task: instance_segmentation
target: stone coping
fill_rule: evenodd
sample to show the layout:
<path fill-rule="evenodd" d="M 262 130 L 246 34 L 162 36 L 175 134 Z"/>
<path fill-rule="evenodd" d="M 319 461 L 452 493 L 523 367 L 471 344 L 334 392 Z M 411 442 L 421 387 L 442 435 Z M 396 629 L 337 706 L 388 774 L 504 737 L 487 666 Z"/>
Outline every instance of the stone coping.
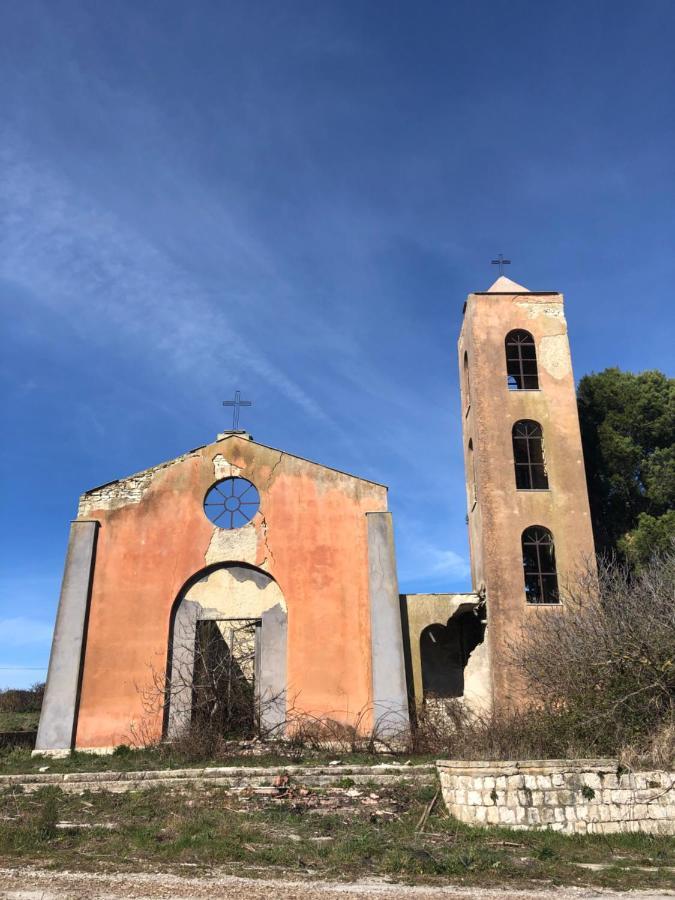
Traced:
<path fill-rule="evenodd" d="M 0 787 L 22 784 L 43 785 L 132 782 L 165 782 L 169 780 L 180 781 L 261 778 L 273 778 L 277 776 L 302 777 L 332 776 L 336 779 L 352 775 L 363 776 L 384 776 L 427 775 L 436 773 L 435 764 L 417 765 L 378 764 L 371 766 L 352 766 L 348 765 L 334 766 L 302 766 L 298 765 L 266 767 L 262 766 L 216 767 L 129 771 L 69 772 L 0 774 Z"/>
<path fill-rule="evenodd" d="M 547 773 L 572 772 L 616 772 L 620 766 L 617 758 L 593 758 L 591 759 L 557 759 L 521 760 L 437 760 L 436 764 L 440 769 L 449 770 L 455 770 L 459 773 L 475 772 L 485 774 L 496 772 L 501 775 L 546 771 Z"/>

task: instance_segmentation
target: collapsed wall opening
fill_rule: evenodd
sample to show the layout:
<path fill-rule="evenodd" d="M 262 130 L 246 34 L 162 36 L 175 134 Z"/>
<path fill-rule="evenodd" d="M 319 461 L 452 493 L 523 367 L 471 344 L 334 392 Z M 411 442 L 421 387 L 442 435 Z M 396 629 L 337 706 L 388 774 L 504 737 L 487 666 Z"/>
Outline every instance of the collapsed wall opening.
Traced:
<path fill-rule="evenodd" d="M 484 641 L 485 625 L 474 611 L 465 611 L 451 617 L 445 624 L 435 623 L 425 627 L 420 636 L 420 651 L 423 691 L 424 699 L 433 698 L 445 699 L 462 697 L 464 695 L 466 667 L 473 650 Z"/>

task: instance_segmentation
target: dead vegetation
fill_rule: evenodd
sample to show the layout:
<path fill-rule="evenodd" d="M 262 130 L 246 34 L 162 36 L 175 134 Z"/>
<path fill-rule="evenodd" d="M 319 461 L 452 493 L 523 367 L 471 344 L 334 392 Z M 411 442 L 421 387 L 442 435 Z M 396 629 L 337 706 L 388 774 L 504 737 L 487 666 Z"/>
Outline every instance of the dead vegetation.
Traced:
<path fill-rule="evenodd" d="M 625 766 L 669 769 L 675 764 L 675 553 L 657 556 L 636 573 L 612 558 L 590 568 L 580 580 L 566 589 L 560 614 L 551 615 L 549 610 L 537 610 L 510 649 L 510 663 L 529 687 L 529 702 L 514 709 L 502 709 L 487 715 L 469 714 L 460 701 L 445 701 L 443 716 L 420 710 L 412 733 L 412 750 L 455 759 L 526 759 L 618 756 Z"/>
<path fill-rule="evenodd" d="M 636 573 L 614 559 L 600 561 L 597 578 L 593 570 L 565 591 L 563 615 L 546 617 L 543 610 L 512 652 L 513 659 L 529 684 L 533 700 L 542 711 L 543 719 L 553 723 L 567 741 L 588 753 L 622 755 L 656 766 L 671 766 L 675 755 L 675 555 L 674 551 L 654 557 Z"/>
<path fill-rule="evenodd" d="M 141 723 L 129 736 L 129 745 L 110 760 L 95 760 L 82 754 L 52 767 L 86 768 L 126 767 L 148 768 L 203 763 L 233 764 L 249 757 L 274 764 L 324 762 L 338 756 L 345 762 L 374 762 L 389 759 L 526 759 L 618 756 L 623 764 L 634 768 L 671 768 L 675 760 L 675 554 L 660 555 L 636 574 L 611 560 L 565 591 L 562 615 L 535 610 L 531 626 L 511 649 L 511 663 L 530 684 L 530 704 L 514 710 L 503 709 L 489 715 L 469 714 L 460 700 L 445 701 L 441 716 L 437 707 L 418 709 L 410 730 L 395 732 L 388 721 L 371 724 L 371 709 L 362 710 L 351 725 L 302 712 L 298 698 L 290 701 L 283 741 L 277 731 L 257 737 L 251 692 L 251 649 L 234 661 L 223 649 L 222 637 L 215 628 L 204 632 L 197 645 L 193 681 L 178 686 L 192 697 L 191 722 L 170 742 L 159 742 Z M 167 709 L 167 687 L 164 679 L 155 679 L 145 697 L 149 714 Z M 36 766 L 23 751 L 0 751 L 0 765 L 7 771 L 34 770 Z"/>
<path fill-rule="evenodd" d="M 346 779 L 340 786 L 313 790 L 284 777 L 277 784 L 235 791 L 214 787 L 200 790 L 156 788 L 122 794 L 100 793 L 70 795 L 49 787 L 29 795 L 12 788 L 0 795 L 0 864 L 25 866 L 37 863 L 44 868 L 106 872 L 166 871 L 188 874 L 215 871 L 247 876 L 344 880 L 378 877 L 409 883 L 447 883 L 448 879 L 466 884 L 499 885 L 590 884 L 609 887 L 665 887 L 671 884 L 675 855 L 672 839 L 643 835 L 591 836 L 571 837 L 553 833 L 514 833 L 497 829 L 470 828 L 449 818 L 442 803 L 434 802 L 436 788 L 399 783 L 395 786 L 353 785 Z"/>

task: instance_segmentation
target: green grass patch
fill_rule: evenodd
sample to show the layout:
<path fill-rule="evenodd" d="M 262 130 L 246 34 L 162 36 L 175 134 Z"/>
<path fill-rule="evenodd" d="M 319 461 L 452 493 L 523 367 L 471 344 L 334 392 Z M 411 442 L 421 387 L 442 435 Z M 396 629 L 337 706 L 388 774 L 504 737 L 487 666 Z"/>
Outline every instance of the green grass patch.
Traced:
<path fill-rule="evenodd" d="M 47 764 L 51 773 L 115 771 L 134 771 L 185 768 L 201 768 L 209 766 L 248 766 L 325 765 L 331 760 L 339 758 L 344 765 L 372 765 L 380 763 L 405 762 L 409 760 L 414 764 L 431 764 L 435 759 L 431 756 L 402 756 L 398 758 L 388 754 L 345 754 L 341 755 L 313 752 L 300 753 L 286 752 L 283 747 L 277 752 L 269 752 L 259 756 L 239 754 L 219 758 L 189 759 L 168 747 L 157 749 L 132 749 L 125 746 L 118 748 L 112 755 L 99 755 L 80 752 L 73 752 L 64 759 L 55 759 L 48 757 L 32 757 L 30 750 L 23 748 L 0 748 L 0 774 L 34 773 Z"/>
<path fill-rule="evenodd" d="M 0 732 L 37 731 L 40 712 L 0 712 Z"/>
<path fill-rule="evenodd" d="M 618 888 L 672 888 L 675 845 L 671 838 L 646 835 L 568 836 L 550 832 L 518 832 L 495 828 L 472 828 L 449 818 L 439 800 L 422 835 L 415 830 L 422 811 L 435 792 L 435 786 L 419 787 L 402 783 L 389 787 L 374 786 L 372 794 L 361 786 L 358 799 L 337 788 L 272 798 L 251 792 L 233 794 L 218 786 L 200 790 L 155 788 L 127 793 L 87 792 L 81 795 L 64 794 L 57 788 L 44 788 L 34 793 L 7 788 L 0 795 L 0 865 L 36 864 L 76 870 L 133 871 L 158 869 L 180 872 L 185 864 L 206 871 L 214 866 L 239 875 L 294 875 L 311 873 L 316 878 L 351 880 L 382 875 L 408 883 L 461 883 L 491 885 L 573 884 Z M 597 871 L 580 867 L 577 863 L 599 863 L 607 868 Z"/>

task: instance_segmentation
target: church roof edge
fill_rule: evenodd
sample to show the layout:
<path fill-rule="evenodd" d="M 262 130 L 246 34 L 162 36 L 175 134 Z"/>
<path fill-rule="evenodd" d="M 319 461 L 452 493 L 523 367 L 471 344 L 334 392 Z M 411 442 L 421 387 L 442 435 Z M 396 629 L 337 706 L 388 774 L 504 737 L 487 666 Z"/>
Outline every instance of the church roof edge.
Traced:
<path fill-rule="evenodd" d="M 388 490 L 388 485 L 341 470 L 334 467 L 322 464 L 288 451 L 266 445 L 254 440 L 250 436 L 244 437 L 240 434 L 234 433 L 225 433 L 223 437 L 218 437 L 216 440 L 189 450 L 172 459 L 150 466 L 138 471 L 92 487 L 84 491 L 81 496 L 86 496 L 106 487 L 126 480 L 144 475 L 156 469 L 164 468 L 181 461 L 213 444 L 219 444 L 232 438 L 239 438 L 261 447 L 298 459 L 321 468 L 329 470 L 353 479 L 366 482 Z"/>

